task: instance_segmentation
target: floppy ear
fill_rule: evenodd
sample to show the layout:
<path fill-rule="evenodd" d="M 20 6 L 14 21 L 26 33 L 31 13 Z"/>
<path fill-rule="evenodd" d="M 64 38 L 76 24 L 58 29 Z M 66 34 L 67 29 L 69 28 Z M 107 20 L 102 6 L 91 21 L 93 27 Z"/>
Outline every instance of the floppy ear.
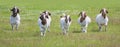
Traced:
<path fill-rule="evenodd" d="M 13 11 L 13 7 L 12 9 L 9 10 L 12 11 Z"/>
<path fill-rule="evenodd" d="M 63 16 L 65 17 L 65 22 L 68 23 L 68 21 L 67 16 Z"/>
<path fill-rule="evenodd" d="M 41 13 L 39 18 L 42 20 L 43 20 L 43 15 Z"/>
<path fill-rule="evenodd" d="M 11 8 L 10 11 L 13 11 Z"/>
<path fill-rule="evenodd" d="M 17 7 L 17 13 L 19 13 L 19 9 Z"/>
<path fill-rule="evenodd" d="M 108 13 L 107 9 L 106 12 L 107 13 Z"/>
<path fill-rule="evenodd" d="M 63 16 L 60 16 L 61 19 Z"/>
<path fill-rule="evenodd" d="M 102 8 L 100 11 L 100 14 L 103 10 Z"/>
<path fill-rule="evenodd" d="M 83 13 L 81 11 L 78 16 L 79 16 Z"/>
<path fill-rule="evenodd" d="M 69 21 L 71 21 L 71 18 L 69 16 Z"/>
<path fill-rule="evenodd" d="M 48 12 L 49 15 L 52 15 L 50 14 L 52 13 Z"/>

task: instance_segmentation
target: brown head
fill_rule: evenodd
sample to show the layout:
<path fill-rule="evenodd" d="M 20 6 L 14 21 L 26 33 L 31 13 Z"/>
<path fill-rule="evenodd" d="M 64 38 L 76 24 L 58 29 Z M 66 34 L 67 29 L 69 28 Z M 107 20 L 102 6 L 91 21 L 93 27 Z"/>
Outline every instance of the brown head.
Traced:
<path fill-rule="evenodd" d="M 44 25 L 47 23 L 45 14 L 44 13 L 40 14 L 40 17 L 39 18 L 43 21 L 41 23 Z"/>
<path fill-rule="evenodd" d="M 11 10 L 12 12 L 12 16 L 15 17 L 16 17 L 19 12 L 19 9 L 17 7 L 13 7 Z"/>
<path fill-rule="evenodd" d="M 79 15 L 81 16 L 80 21 L 81 22 L 83 22 L 85 20 L 86 16 L 87 16 L 85 11 L 82 11 L 82 13 L 81 11 Z"/>
<path fill-rule="evenodd" d="M 66 15 L 65 17 L 65 21 L 66 23 L 71 22 L 71 19 L 69 15 Z"/>
<path fill-rule="evenodd" d="M 104 18 L 106 18 L 106 14 L 108 14 L 108 11 L 104 8 L 100 10 L 100 12 Z"/>

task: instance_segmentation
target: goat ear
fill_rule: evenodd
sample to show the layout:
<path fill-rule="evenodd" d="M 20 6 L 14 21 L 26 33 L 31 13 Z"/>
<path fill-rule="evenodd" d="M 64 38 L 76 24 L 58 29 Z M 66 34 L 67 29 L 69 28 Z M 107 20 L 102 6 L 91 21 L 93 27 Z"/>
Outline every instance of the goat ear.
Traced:
<path fill-rule="evenodd" d="M 40 14 L 40 17 L 38 17 L 42 20 L 43 19 L 42 15 L 44 14 Z"/>
<path fill-rule="evenodd" d="M 78 16 L 79 16 L 83 13 L 81 11 Z"/>
<path fill-rule="evenodd" d="M 102 8 L 100 11 L 100 14 L 103 10 Z"/>
<path fill-rule="evenodd" d="M 108 13 L 107 9 L 106 12 L 107 13 Z"/>
<path fill-rule="evenodd" d="M 63 16 L 60 16 L 61 19 Z"/>
<path fill-rule="evenodd" d="M 9 10 L 12 11 L 13 11 L 13 7 L 12 9 Z"/>
<path fill-rule="evenodd" d="M 71 21 L 71 18 L 69 16 L 69 21 Z"/>
<path fill-rule="evenodd" d="M 50 14 L 52 13 L 48 12 L 49 15 L 52 15 Z"/>
<path fill-rule="evenodd" d="M 17 13 L 19 13 L 19 9 L 17 7 Z"/>

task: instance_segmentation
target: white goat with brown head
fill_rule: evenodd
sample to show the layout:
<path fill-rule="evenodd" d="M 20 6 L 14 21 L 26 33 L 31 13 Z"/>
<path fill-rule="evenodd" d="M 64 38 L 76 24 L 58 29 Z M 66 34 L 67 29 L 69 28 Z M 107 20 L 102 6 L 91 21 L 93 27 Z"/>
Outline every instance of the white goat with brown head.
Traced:
<path fill-rule="evenodd" d="M 103 24 L 105 27 L 105 31 L 108 29 L 106 29 L 108 24 L 108 20 L 109 20 L 107 16 L 108 12 L 105 8 L 104 8 L 100 10 L 100 15 L 99 13 L 96 17 L 96 21 L 99 27 L 99 31 L 103 30 L 102 29 Z"/>
<path fill-rule="evenodd" d="M 17 30 L 20 23 L 20 19 L 19 10 L 17 7 L 14 7 L 10 10 L 12 11 L 12 15 L 10 17 L 10 23 L 12 27 L 12 30 L 14 30 L 14 26 L 16 26 L 16 30 Z"/>
<path fill-rule="evenodd" d="M 40 28 L 41 34 L 41 36 L 45 36 L 46 30 L 51 31 L 49 29 L 51 21 L 51 15 L 50 17 L 51 14 L 49 12 L 45 11 L 46 12 L 41 13 L 39 19 L 38 18 L 38 23 Z"/>
<path fill-rule="evenodd" d="M 86 34 L 88 25 L 91 21 L 90 17 L 87 16 L 85 11 L 81 11 L 83 12 L 80 12 L 78 20 L 78 22 L 81 26 L 82 33 L 83 32 L 85 32 Z"/>
<path fill-rule="evenodd" d="M 60 20 L 60 24 L 64 35 L 67 34 L 68 30 L 69 32 L 69 27 L 71 23 L 71 20 L 70 15 L 63 14 L 65 15 L 61 16 Z"/>

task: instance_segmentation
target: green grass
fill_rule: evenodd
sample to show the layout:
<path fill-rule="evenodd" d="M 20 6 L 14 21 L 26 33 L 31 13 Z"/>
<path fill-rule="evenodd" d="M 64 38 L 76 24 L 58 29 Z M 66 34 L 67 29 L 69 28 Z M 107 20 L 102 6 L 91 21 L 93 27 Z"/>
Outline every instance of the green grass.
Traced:
<path fill-rule="evenodd" d="M 120 45 L 120 10 L 120 6 L 119 0 L 0 0 L 0 47 L 119 47 Z M 40 29 L 39 29 L 37 21 L 40 13 L 45 10 L 47 10 L 51 12 L 52 14 L 52 19 L 51 28 L 51 32 L 47 32 L 45 37 L 41 37 L 40 34 Z M 108 28 L 107 32 L 101 31 L 103 32 L 98 32 L 98 27 L 96 23 L 95 22 L 95 18 L 96 16 L 99 12 L 101 8 L 107 8 L 109 12 L 109 21 Z M 20 26 L 18 30 L 13 32 L 11 29 L 10 22 L 9 24 L 9 19 L 11 12 L 9 10 L 15 5 L 20 8 L 21 22 Z M 81 33 L 80 30 L 80 26 L 77 22 L 78 15 L 80 11 L 84 11 L 83 10 L 87 12 L 87 16 L 88 14 L 90 18 L 91 16 L 92 21 L 88 27 L 88 33 Z M 68 36 L 62 35 L 62 29 L 61 31 L 59 20 L 62 13 L 65 13 L 71 15 L 72 21 L 72 25 L 71 23 L 69 34 Z"/>

